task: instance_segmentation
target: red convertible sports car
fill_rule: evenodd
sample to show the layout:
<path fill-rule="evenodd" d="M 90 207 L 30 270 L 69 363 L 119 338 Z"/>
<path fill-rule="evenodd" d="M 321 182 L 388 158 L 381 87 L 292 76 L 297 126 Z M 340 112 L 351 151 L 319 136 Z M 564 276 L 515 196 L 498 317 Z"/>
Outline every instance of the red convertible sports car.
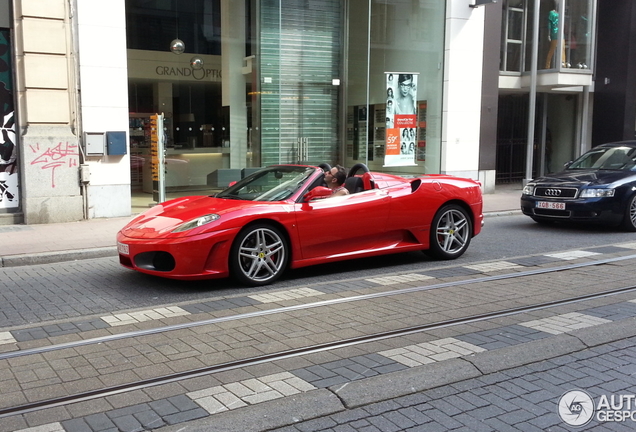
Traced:
<path fill-rule="evenodd" d="M 174 199 L 160 204 L 137 216 L 118 233 L 117 240 L 120 262 L 125 267 L 149 274 L 183 280 L 227 277 L 231 275 L 244 285 L 255 286 L 273 283 L 287 267 L 294 268 L 348 259 L 419 250 L 439 259 L 456 259 L 465 252 L 473 236 L 479 233 L 483 224 L 481 187 L 476 181 L 447 175 L 425 175 L 414 179 L 379 173 L 371 173 L 364 164 L 357 164 L 349 172 L 345 185 L 351 194 L 329 198 L 332 191 L 324 186 L 324 171 L 320 167 L 297 165 L 279 165 L 267 167 L 241 180 L 214 196 L 192 196 Z"/>

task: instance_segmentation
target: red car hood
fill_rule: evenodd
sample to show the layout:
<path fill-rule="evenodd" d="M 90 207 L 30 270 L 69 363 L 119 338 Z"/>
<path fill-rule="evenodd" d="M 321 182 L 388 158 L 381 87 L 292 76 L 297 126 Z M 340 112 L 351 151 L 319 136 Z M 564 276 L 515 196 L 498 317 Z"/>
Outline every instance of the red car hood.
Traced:
<path fill-rule="evenodd" d="M 134 238 L 155 239 L 185 237 L 200 234 L 211 229 L 224 229 L 219 225 L 227 225 L 230 213 L 239 213 L 246 208 L 254 209 L 262 205 L 251 201 L 227 199 L 222 199 L 206 196 L 189 196 L 164 202 L 150 209 L 136 217 L 119 232 L 127 237 Z M 190 230 L 175 233 L 171 232 L 182 224 L 202 216 L 214 213 L 221 216 L 220 220 Z"/>

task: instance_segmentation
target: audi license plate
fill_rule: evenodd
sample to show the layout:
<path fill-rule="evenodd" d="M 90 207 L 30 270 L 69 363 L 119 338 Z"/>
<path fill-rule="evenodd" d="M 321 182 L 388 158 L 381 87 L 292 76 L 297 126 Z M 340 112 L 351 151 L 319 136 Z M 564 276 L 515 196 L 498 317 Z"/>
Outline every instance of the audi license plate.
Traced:
<path fill-rule="evenodd" d="M 540 201 L 536 203 L 536 207 L 539 208 L 548 209 L 561 210 L 565 210 L 566 207 L 564 202 L 550 202 Z"/>
<path fill-rule="evenodd" d="M 129 245 L 118 242 L 117 244 L 117 248 L 119 253 L 125 255 L 129 255 Z"/>

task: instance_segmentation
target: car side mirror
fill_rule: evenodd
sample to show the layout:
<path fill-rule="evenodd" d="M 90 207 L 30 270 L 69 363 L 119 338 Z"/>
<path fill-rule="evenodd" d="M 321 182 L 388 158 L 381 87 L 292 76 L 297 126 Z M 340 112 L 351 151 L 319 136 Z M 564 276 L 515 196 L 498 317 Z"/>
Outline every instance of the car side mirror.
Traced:
<path fill-rule="evenodd" d="M 315 199 L 319 199 L 328 197 L 332 195 L 331 189 L 323 186 L 319 186 L 314 188 L 303 196 L 304 202 L 308 202 Z"/>

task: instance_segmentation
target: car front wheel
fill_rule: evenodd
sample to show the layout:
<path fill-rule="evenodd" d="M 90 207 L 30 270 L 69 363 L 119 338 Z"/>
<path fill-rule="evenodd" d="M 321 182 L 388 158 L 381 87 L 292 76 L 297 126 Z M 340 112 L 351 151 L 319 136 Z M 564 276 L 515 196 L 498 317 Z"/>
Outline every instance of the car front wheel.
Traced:
<path fill-rule="evenodd" d="M 632 232 L 636 231 L 636 194 L 629 197 L 628 203 L 626 207 L 622 226 L 624 230 Z"/>
<path fill-rule="evenodd" d="M 232 276 L 241 283 L 250 286 L 259 286 L 271 283 L 280 277 L 286 267 L 289 257 L 288 246 L 284 235 L 276 228 L 267 224 L 256 224 L 243 229 L 237 236 L 231 248 L 230 265 Z"/>
<path fill-rule="evenodd" d="M 466 210 L 459 206 L 454 204 L 450 204 L 441 208 L 436 214 L 431 227 L 430 240 L 430 248 L 426 253 L 434 258 L 448 260 L 457 258 L 463 254 L 469 246 L 472 236 L 472 227 L 470 218 Z"/>

